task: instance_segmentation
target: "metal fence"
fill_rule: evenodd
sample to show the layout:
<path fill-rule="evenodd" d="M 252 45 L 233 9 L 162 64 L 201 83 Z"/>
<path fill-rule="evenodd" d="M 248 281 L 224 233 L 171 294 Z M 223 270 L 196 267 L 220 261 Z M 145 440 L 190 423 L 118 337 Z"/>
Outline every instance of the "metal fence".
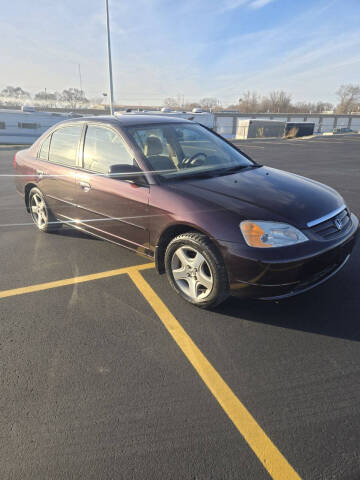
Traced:
<path fill-rule="evenodd" d="M 248 119 L 258 119 L 275 120 L 287 122 L 312 122 L 315 124 L 314 133 L 320 133 L 331 132 L 336 128 L 349 128 L 355 131 L 360 131 L 360 114 L 345 115 L 325 114 L 278 114 L 274 113 L 264 114 L 248 114 L 225 112 L 216 112 L 214 115 L 214 128 L 216 132 L 226 137 L 235 137 L 239 120 Z"/>

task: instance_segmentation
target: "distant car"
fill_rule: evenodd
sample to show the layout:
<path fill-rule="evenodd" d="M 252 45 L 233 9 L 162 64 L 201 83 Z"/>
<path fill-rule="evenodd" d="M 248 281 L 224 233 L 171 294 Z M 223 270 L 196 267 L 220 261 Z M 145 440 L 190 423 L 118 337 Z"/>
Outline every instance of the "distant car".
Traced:
<path fill-rule="evenodd" d="M 96 117 L 73 119 L 58 124 L 47 131 L 28 149 L 17 152 L 14 162 L 17 190 L 24 196 L 26 207 L 38 229 L 44 232 L 56 230 L 64 223 L 96 236 L 124 246 L 154 259 L 158 272 L 165 272 L 173 289 L 188 302 L 204 308 L 219 304 L 232 293 L 241 297 L 282 298 L 303 292 L 323 282 L 337 272 L 347 261 L 353 248 L 358 228 L 358 219 L 348 209 L 342 197 L 333 189 L 315 181 L 257 164 L 226 140 L 204 127 L 184 119 L 144 115 L 124 115 L 116 117 Z"/>

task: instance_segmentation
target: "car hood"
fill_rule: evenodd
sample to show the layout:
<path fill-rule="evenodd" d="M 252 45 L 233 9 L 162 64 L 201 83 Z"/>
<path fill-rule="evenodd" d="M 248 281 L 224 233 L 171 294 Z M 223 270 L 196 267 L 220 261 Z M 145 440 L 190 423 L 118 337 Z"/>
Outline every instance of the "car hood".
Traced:
<path fill-rule="evenodd" d="M 181 191 L 189 195 L 199 197 L 222 208 L 227 208 L 233 211 L 238 210 L 242 217 L 261 219 L 256 213 L 258 207 L 260 216 L 265 210 L 268 214 L 264 220 L 280 220 L 304 228 L 308 222 L 321 217 L 337 209 L 345 203 L 342 197 L 333 189 L 316 181 L 283 171 L 267 167 L 262 167 L 253 169 L 246 169 L 233 174 L 210 178 L 189 179 L 182 182 L 176 182 L 176 190 Z"/>

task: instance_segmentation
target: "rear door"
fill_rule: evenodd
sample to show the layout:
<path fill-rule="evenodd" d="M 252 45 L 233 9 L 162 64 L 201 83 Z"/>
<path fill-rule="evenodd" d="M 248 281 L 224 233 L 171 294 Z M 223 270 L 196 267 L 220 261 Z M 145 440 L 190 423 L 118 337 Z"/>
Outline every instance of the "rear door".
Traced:
<path fill-rule="evenodd" d="M 116 130 L 111 127 L 94 124 L 89 124 L 86 130 L 83 149 L 83 171 L 77 175 L 76 186 L 77 219 L 82 228 L 89 232 L 128 247 L 135 250 L 147 252 L 149 238 L 148 219 L 149 185 L 138 186 L 131 182 L 109 177 L 108 172 L 111 165 L 121 164 L 136 165 L 133 153 Z"/>
<path fill-rule="evenodd" d="M 81 136 L 84 125 L 80 122 L 72 125 L 61 126 L 45 139 L 39 151 L 38 157 L 40 161 L 37 173 L 39 177 L 38 185 L 45 196 L 48 204 L 54 215 L 61 220 L 73 220 L 76 211 L 75 198 L 75 178 L 78 166 L 78 162 L 79 148 Z"/>

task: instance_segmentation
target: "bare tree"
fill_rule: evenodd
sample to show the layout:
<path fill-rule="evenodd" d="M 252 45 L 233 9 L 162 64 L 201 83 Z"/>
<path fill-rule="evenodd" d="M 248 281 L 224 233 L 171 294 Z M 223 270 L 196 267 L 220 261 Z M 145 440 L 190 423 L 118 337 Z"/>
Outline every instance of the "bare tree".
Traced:
<path fill-rule="evenodd" d="M 241 97 L 238 104 L 232 104 L 227 106 L 224 110 L 238 111 L 242 113 L 320 113 L 333 110 L 333 105 L 328 102 L 298 102 L 293 104 L 291 100 L 291 95 L 283 91 L 276 91 L 272 92 L 267 96 L 262 97 L 256 92 L 247 91 Z"/>
<path fill-rule="evenodd" d="M 85 104 L 89 103 L 88 99 L 85 96 L 84 91 L 76 88 L 70 88 L 63 91 L 59 99 L 63 102 L 67 103 L 70 107 L 70 108 L 75 109 Z"/>
<path fill-rule="evenodd" d="M 238 110 L 242 113 L 255 113 L 259 112 L 260 102 L 260 97 L 258 93 L 257 92 L 245 91 L 239 101 Z"/>
<path fill-rule="evenodd" d="M 201 107 L 208 109 L 212 108 L 216 108 L 219 104 L 220 103 L 218 99 L 211 97 L 207 98 L 205 98 L 201 99 L 199 103 L 200 103 Z"/>
<path fill-rule="evenodd" d="M 40 91 L 34 95 L 34 100 L 39 103 L 43 106 L 46 106 L 55 107 L 57 102 L 60 98 L 60 94 L 57 92 L 51 93 L 44 91 Z"/>
<path fill-rule="evenodd" d="M 339 98 L 339 104 L 337 105 L 336 112 L 341 114 L 342 113 L 346 114 L 355 111 L 359 108 L 360 100 L 360 85 L 347 84 L 345 85 L 341 85 L 336 93 Z"/>
<path fill-rule="evenodd" d="M 291 107 L 291 95 L 290 95 L 283 91 L 272 91 L 268 96 L 263 98 L 262 103 L 262 107 L 263 111 L 277 113 L 284 113 L 288 112 Z"/>
<path fill-rule="evenodd" d="M 328 111 L 333 111 L 334 107 L 332 103 L 319 101 L 319 102 L 316 103 L 315 108 L 313 111 L 313 112 L 318 113 L 322 113 Z"/>
<path fill-rule="evenodd" d="M 8 86 L 2 90 L 0 94 L 0 101 L 7 104 L 14 105 L 20 105 L 22 102 L 31 98 L 30 94 L 22 89 L 21 87 L 16 87 Z"/>
<path fill-rule="evenodd" d="M 180 106 L 178 102 L 175 98 L 171 97 L 167 97 L 166 99 L 165 97 L 164 103 L 163 101 L 165 107 L 174 108 L 179 108 L 179 106 Z"/>
<path fill-rule="evenodd" d="M 42 91 L 35 94 L 34 97 L 35 100 L 53 100 L 51 101 L 57 100 L 58 95 L 55 91 L 55 93 L 51 93 L 44 91 Z"/>
<path fill-rule="evenodd" d="M 292 114 L 293 113 L 309 113 L 315 110 L 315 104 L 308 102 L 300 101 L 291 106 L 290 110 Z"/>

